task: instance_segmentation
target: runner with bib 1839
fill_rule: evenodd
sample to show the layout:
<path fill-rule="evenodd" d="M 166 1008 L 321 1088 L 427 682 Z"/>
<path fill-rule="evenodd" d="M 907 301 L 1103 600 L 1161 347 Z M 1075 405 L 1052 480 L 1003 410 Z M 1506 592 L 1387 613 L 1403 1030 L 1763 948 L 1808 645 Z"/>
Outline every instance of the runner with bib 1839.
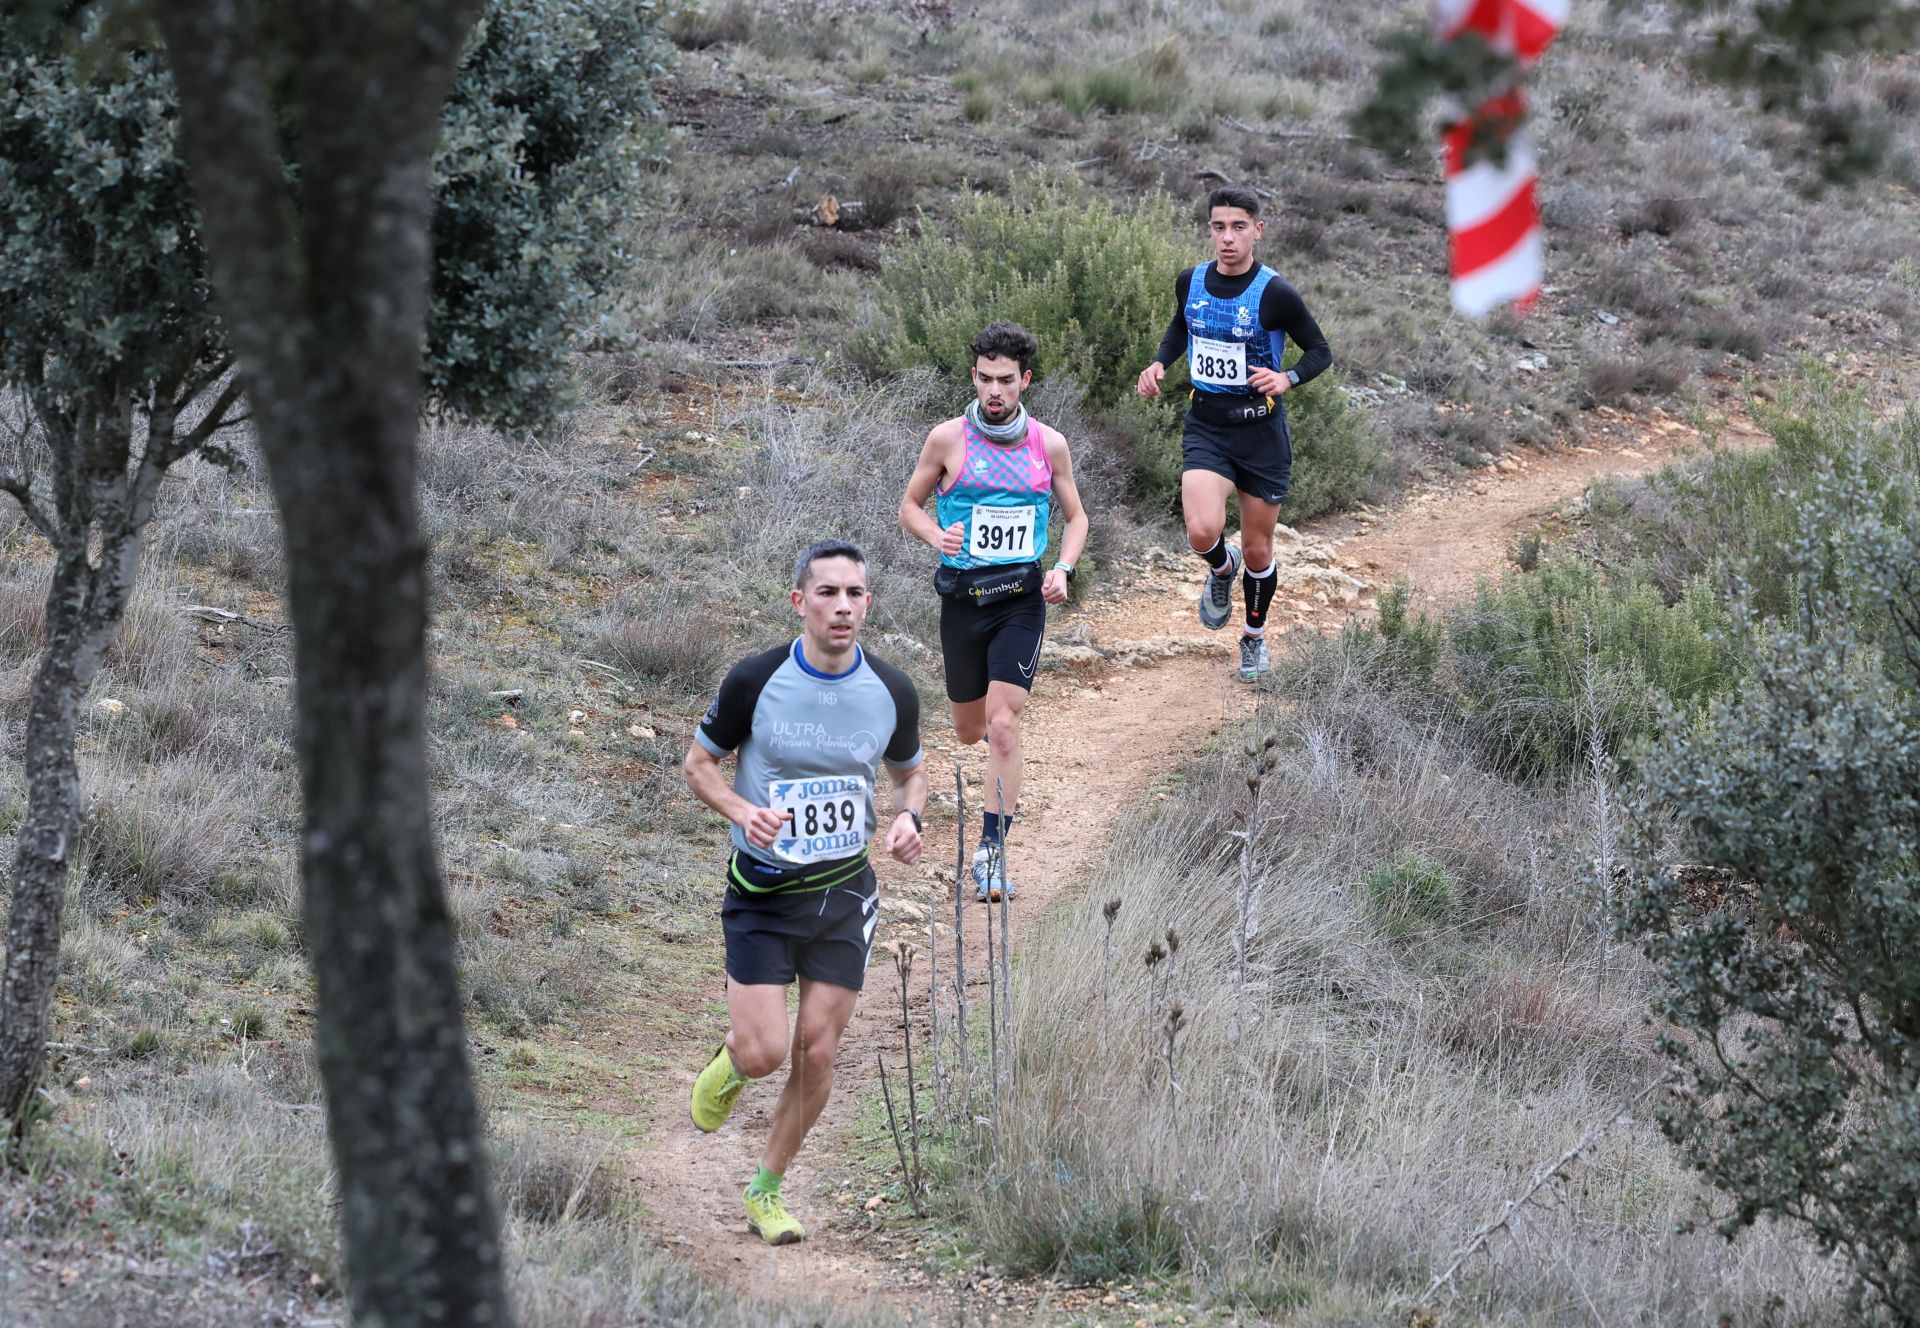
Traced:
<path fill-rule="evenodd" d="M 1233 579 L 1240 572 L 1245 596 L 1245 626 L 1240 643 L 1240 677 L 1251 682 L 1270 670 L 1264 627 L 1276 585 L 1272 550 L 1278 511 L 1290 487 L 1293 449 L 1283 394 L 1322 373 L 1332 362 L 1331 348 L 1298 292 L 1272 269 L 1254 262 L 1254 248 L 1263 231 L 1258 194 L 1240 186 L 1215 189 L 1208 199 L 1208 232 L 1216 255 L 1212 262 L 1182 271 L 1176 279 L 1174 312 L 1154 360 L 1140 373 L 1136 390 L 1143 398 L 1159 396 L 1167 365 L 1185 351 L 1191 384 L 1182 442 L 1182 505 L 1190 547 L 1210 565 L 1199 602 L 1200 621 L 1211 630 L 1223 626 L 1230 617 Z M 1238 551 L 1225 540 L 1226 503 L 1238 490 L 1242 544 Z M 1303 352 L 1292 368 L 1282 368 L 1286 339 L 1290 336 Z"/>
<path fill-rule="evenodd" d="M 856 639 L 870 605 L 865 557 L 852 543 L 826 541 L 800 555 L 790 599 L 803 625 L 799 640 L 742 661 L 728 673 L 685 758 L 685 777 L 695 795 L 734 824 L 722 913 L 730 1032 L 695 1081 L 690 1108 L 693 1121 L 704 1132 L 720 1129 L 747 1083 L 771 1075 L 792 1055 L 760 1166 L 743 1196 L 750 1229 L 772 1245 L 801 1240 L 805 1230 L 788 1212 L 779 1189 L 785 1172 L 830 1097 L 836 1049 L 862 989 L 877 920 L 878 886 L 867 855 L 873 841 L 904 864 L 918 862 L 927 789 L 919 731 L 919 698 L 906 674 L 865 654 Z M 894 813 L 881 833 L 872 792 L 880 762 L 887 766 L 894 789 Z M 785 988 L 799 978 L 798 1016 L 789 1033 Z M 737 757 L 731 785 L 719 765 L 729 753 Z"/>
<path fill-rule="evenodd" d="M 962 416 L 942 422 L 929 433 L 899 507 L 902 527 L 941 554 L 934 587 L 941 595 L 941 637 L 947 688 L 957 736 L 962 743 L 989 742 L 982 835 L 971 866 L 977 899 L 995 900 L 1013 893 L 1005 868 L 1005 838 L 1018 805 L 1022 773 L 1020 722 L 1039 661 L 1048 603 L 1063 604 L 1090 527 L 1076 486 L 1068 444 L 1058 431 L 1031 418 L 1021 402 L 1039 346 L 1032 333 L 1012 323 L 994 323 L 983 329 L 970 346 L 975 397 Z M 1054 568 L 1043 573 L 1040 564 L 1050 541 L 1050 511 L 1056 504 L 1065 521 Z M 930 495 L 936 499 L 937 520 L 924 510 Z"/>

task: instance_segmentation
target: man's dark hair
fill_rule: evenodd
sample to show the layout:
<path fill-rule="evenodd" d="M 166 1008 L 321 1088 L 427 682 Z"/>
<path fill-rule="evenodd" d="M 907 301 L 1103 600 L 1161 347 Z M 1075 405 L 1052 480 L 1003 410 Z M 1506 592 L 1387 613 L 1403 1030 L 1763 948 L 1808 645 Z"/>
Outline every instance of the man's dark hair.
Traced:
<path fill-rule="evenodd" d="M 809 579 L 812 565 L 815 561 L 826 558 L 849 558 L 865 567 L 868 562 L 858 545 L 842 540 L 825 540 L 811 545 L 800 555 L 795 565 L 795 589 L 804 590 Z"/>
<path fill-rule="evenodd" d="M 971 343 L 970 351 L 975 361 L 981 358 L 1008 358 L 1016 361 L 1022 372 L 1029 370 L 1039 350 L 1037 338 L 1022 326 L 1009 322 L 996 322 L 986 326 Z"/>
<path fill-rule="evenodd" d="M 1208 196 L 1207 215 L 1209 220 L 1213 209 L 1220 207 L 1238 208 L 1244 210 L 1251 219 L 1258 220 L 1260 216 L 1261 206 L 1259 197 L 1251 188 L 1235 185 L 1218 187 Z"/>

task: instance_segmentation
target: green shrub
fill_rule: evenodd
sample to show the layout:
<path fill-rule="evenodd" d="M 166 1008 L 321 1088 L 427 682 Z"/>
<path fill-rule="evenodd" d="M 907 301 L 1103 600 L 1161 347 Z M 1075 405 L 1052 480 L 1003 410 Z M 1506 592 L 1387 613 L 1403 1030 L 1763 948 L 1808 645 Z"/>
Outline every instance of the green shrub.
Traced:
<path fill-rule="evenodd" d="M 1401 941 L 1426 930 L 1444 928 L 1457 921 L 1460 911 L 1460 889 L 1445 865 L 1418 850 L 1404 849 L 1369 868 L 1362 878 L 1368 916 L 1387 938 Z"/>
<path fill-rule="evenodd" d="M 1370 419 L 1348 399 L 1335 374 L 1329 371 L 1303 387 L 1285 394 L 1294 446 L 1292 486 L 1283 511 L 1284 520 L 1296 524 L 1319 514 L 1343 508 L 1362 497 L 1383 451 Z"/>
<path fill-rule="evenodd" d="M 1671 607 L 1643 575 L 1608 576 L 1591 562 L 1563 556 L 1544 560 L 1536 571 L 1482 585 L 1473 602 L 1446 615 L 1447 675 L 1461 697 L 1472 730 L 1495 754 L 1526 774 L 1562 777 L 1584 760 L 1587 740 L 1595 731 L 1608 752 L 1617 753 L 1654 732 L 1663 708 L 1672 706 L 1693 714 L 1738 683 L 1742 670 L 1732 644 L 1732 621 L 1707 582 L 1696 580 Z"/>
<path fill-rule="evenodd" d="M 1193 258 L 1178 237 L 1176 208 L 1165 194 L 1150 195 L 1131 210 L 1122 210 L 1070 177 L 1035 174 L 1019 181 L 1008 196 L 963 196 L 944 226 L 923 215 L 919 235 L 900 246 L 883 270 L 878 297 L 880 323 L 855 349 L 859 358 L 876 371 L 891 373 L 927 366 L 958 379 L 970 367 L 966 349 L 983 325 L 998 320 L 1018 321 L 1041 339 L 1036 375 L 1063 375 L 1077 381 L 1095 406 L 1108 406 L 1127 396 L 1168 319 L 1173 276 Z"/>
<path fill-rule="evenodd" d="M 1644 574 L 1634 569 L 1611 578 L 1593 563 L 1562 556 L 1544 558 L 1533 572 L 1513 572 L 1497 582 L 1482 583 L 1473 601 L 1439 615 L 1411 612 L 1404 583 L 1390 587 L 1382 597 L 1377 624 L 1351 630 L 1359 645 L 1375 644 L 1369 666 L 1432 694 L 1437 704 L 1453 709 L 1486 752 L 1520 777 L 1560 779 L 1587 760 L 1589 739 L 1596 735 L 1609 755 L 1630 757 L 1635 746 L 1656 732 L 1666 709 L 1698 717 L 1713 699 L 1729 694 L 1744 676 L 1733 620 L 1704 577 L 1691 581 L 1678 601 L 1670 605 Z"/>
<path fill-rule="evenodd" d="M 1920 412 L 1883 422 L 1865 393 L 1843 383 L 1831 369 L 1809 363 L 1773 405 L 1756 411 L 1775 446 L 1759 451 L 1716 450 L 1700 462 L 1668 468 L 1641 481 L 1596 485 L 1589 497 L 1590 523 L 1601 553 L 1609 562 L 1641 564 L 1670 601 L 1682 593 L 1687 582 L 1706 574 L 1724 582 L 1727 569 L 1739 568 L 1744 602 L 1762 619 L 1779 619 L 1795 605 L 1791 552 L 1809 529 L 1804 504 L 1838 451 L 1857 453 L 1861 483 L 1898 518 L 1905 501 L 1894 481 L 1920 473 Z"/>
<path fill-rule="evenodd" d="M 1074 1283 L 1125 1281 L 1166 1275 L 1179 1268 L 1181 1259 L 1180 1222 L 1175 1209 L 1149 1186 L 1143 1185 L 1116 1196 L 1081 1187 L 1056 1187 L 1050 1203 L 1037 1203 L 1022 1209 L 1031 1219 L 1005 1233 L 998 1252 L 1017 1270 L 1037 1274 L 1057 1274 Z"/>
<path fill-rule="evenodd" d="M 492 0 L 476 28 L 448 102 L 434 165 L 433 271 L 426 372 L 432 395 L 460 411 L 503 422 L 522 423 L 547 417 L 564 403 L 568 358 L 603 322 L 601 294 L 615 285 L 635 255 L 620 233 L 632 220 L 647 169 L 664 158 L 665 137 L 651 89 L 671 51 L 658 29 L 656 5 L 615 0 Z M 722 25 L 714 40 L 739 40 Z"/>
<path fill-rule="evenodd" d="M 1379 599 L 1376 630 L 1386 647 L 1385 656 L 1391 670 L 1402 678 L 1421 686 L 1431 684 L 1442 657 L 1445 644 L 1444 627 L 1437 618 L 1422 612 L 1409 612 L 1410 584 L 1401 578 L 1391 584 Z"/>
<path fill-rule="evenodd" d="M 1729 1238 L 1764 1218 L 1803 1224 L 1825 1254 L 1842 1253 L 1856 1277 L 1852 1320 L 1920 1324 L 1920 989 L 1920 635 L 1920 481 L 1912 467 L 1884 469 L 1885 434 L 1823 435 L 1831 456 L 1793 504 L 1805 536 L 1787 544 L 1768 575 L 1784 581 L 1794 614 L 1753 638 L 1754 684 L 1715 709 L 1708 725 L 1680 728 L 1649 756 L 1634 815 L 1643 841 L 1641 878 L 1620 919 L 1667 979 L 1655 1005 L 1662 1050 L 1679 1072 L 1658 1119 L 1686 1158 L 1734 1201 L 1718 1227 Z M 1738 887 L 1717 905 L 1699 899 L 1673 861 L 1718 868 Z"/>

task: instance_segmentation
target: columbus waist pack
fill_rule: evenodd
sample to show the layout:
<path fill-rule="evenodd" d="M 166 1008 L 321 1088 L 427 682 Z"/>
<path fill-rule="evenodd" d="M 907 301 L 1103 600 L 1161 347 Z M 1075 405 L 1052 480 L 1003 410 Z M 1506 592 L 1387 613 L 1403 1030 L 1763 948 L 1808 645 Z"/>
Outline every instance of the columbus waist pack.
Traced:
<path fill-rule="evenodd" d="M 934 588 L 943 597 L 984 605 L 1021 597 L 1039 590 L 1044 577 L 1037 562 L 1012 565 L 959 569 L 943 564 L 935 571 Z"/>

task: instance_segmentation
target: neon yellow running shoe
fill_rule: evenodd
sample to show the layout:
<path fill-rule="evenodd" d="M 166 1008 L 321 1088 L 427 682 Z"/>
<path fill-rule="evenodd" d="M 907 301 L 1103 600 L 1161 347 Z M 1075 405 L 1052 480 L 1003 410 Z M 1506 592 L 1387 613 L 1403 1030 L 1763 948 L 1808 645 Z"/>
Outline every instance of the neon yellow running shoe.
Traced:
<path fill-rule="evenodd" d="M 693 1123 L 704 1132 L 715 1132 L 727 1120 L 743 1088 L 750 1080 L 737 1072 L 723 1042 L 713 1057 L 697 1077 L 691 1095 L 690 1113 Z"/>
<path fill-rule="evenodd" d="M 779 1246 L 800 1241 L 805 1238 L 805 1231 L 802 1225 L 788 1213 L 779 1193 L 758 1191 L 750 1186 L 744 1191 L 743 1198 L 750 1230 L 759 1235 L 770 1245 Z"/>

